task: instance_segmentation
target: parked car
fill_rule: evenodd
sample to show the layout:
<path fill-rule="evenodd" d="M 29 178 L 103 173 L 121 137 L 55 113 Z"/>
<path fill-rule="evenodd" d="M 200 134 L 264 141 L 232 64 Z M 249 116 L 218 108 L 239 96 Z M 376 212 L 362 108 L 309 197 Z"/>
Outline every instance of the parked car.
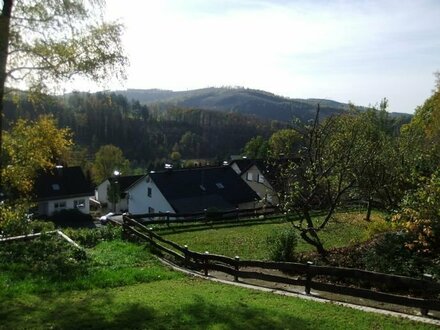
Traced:
<path fill-rule="evenodd" d="M 108 222 L 108 219 L 114 215 L 116 214 L 112 212 L 109 213 L 105 215 L 100 217 L 100 219 L 99 219 L 101 224 L 104 225 Z"/>

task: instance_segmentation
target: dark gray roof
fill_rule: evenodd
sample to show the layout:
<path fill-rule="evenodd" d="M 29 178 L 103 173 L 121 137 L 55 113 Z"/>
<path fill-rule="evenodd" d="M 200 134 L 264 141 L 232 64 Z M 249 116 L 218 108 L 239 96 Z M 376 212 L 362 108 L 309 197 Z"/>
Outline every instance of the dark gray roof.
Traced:
<path fill-rule="evenodd" d="M 89 196 L 93 196 L 94 192 L 92 186 L 85 177 L 81 168 L 79 167 L 65 167 L 63 168 L 58 168 L 48 171 L 40 172 L 37 176 L 34 187 L 34 192 L 38 200 L 61 199 L 70 197 Z"/>
<path fill-rule="evenodd" d="M 161 192 L 177 213 L 185 213 L 198 212 L 210 208 L 216 208 L 220 210 L 230 210 L 242 203 L 252 202 L 259 199 L 258 195 L 237 175 L 233 169 L 227 166 L 221 167 L 212 167 L 172 170 L 150 173 L 150 176 Z"/>
<path fill-rule="evenodd" d="M 133 175 L 131 176 L 124 176 L 112 177 L 108 179 L 110 182 L 115 181 L 117 181 L 119 185 L 121 193 L 128 189 L 128 188 L 140 179 L 146 175 Z"/>

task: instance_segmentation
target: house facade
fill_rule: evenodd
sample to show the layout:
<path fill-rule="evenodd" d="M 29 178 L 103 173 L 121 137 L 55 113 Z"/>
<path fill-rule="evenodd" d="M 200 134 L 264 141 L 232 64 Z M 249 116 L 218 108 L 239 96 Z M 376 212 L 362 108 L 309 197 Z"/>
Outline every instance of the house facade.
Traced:
<path fill-rule="evenodd" d="M 241 159 L 235 160 L 230 163 L 231 168 L 235 171 L 250 188 L 254 190 L 261 200 L 266 204 L 277 205 L 279 201 L 276 191 L 271 183 L 271 179 L 269 166 L 266 165 L 263 160 L 255 160 L 243 158 L 245 159 Z"/>
<path fill-rule="evenodd" d="M 109 211 L 120 213 L 126 212 L 128 209 L 128 195 L 125 191 L 133 184 L 143 177 L 143 175 L 136 175 L 132 176 L 121 176 L 109 178 L 104 181 L 95 188 L 95 199 L 100 203 L 101 207 L 104 212 Z M 119 200 L 116 204 L 109 201 L 108 192 L 111 184 L 118 185 L 118 189 L 120 193 Z"/>
<path fill-rule="evenodd" d="M 183 214 L 201 212 L 208 209 L 213 209 L 222 211 L 237 209 L 253 208 L 260 205 L 260 197 L 247 185 L 240 178 L 228 165 L 221 167 L 205 167 L 151 172 L 131 186 L 126 192 L 129 196 L 128 201 L 128 211 L 133 214 L 158 213 L 170 212 Z"/>
<path fill-rule="evenodd" d="M 93 196 L 93 190 L 90 184 L 86 179 L 80 167 L 63 167 L 59 166 L 49 171 L 41 172 L 37 175 L 34 191 L 38 205 L 38 215 L 51 216 L 55 213 L 63 210 L 76 209 L 85 214 L 89 214 L 90 210 L 90 203 L 89 199 Z"/>

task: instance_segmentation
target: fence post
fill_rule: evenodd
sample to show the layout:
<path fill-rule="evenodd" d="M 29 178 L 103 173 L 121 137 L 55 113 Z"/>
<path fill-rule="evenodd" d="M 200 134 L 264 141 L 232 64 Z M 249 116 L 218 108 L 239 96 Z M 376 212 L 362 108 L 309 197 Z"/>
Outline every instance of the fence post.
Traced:
<path fill-rule="evenodd" d="M 310 269 L 310 266 L 314 264 L 310 261 L 306 263 L 306 277 L 305 292 L 308 296 L 310 294 L 311 290 L 311 283 L 312 277 Z"/>
<path fill-rule="evenodd" d="M 208 258 L 209 252 L 207 251 L 205 251 L 204 267 L 204 275 L 207 276 L 208 276 Z"/>
<path fill-rule="evenodd" d="M 121 235 L 122 240 L 126 240 L 127 238 L 127 233 L 126 229 L 127 223 L 126 219 L 127 215 L 125 214 L 123 214 L 122 217 L 122 230 Z"/>
<path fill-rule="evenodd" d="M 237 206 L 236 210 L 237 214 L 237 221 L 241 220 L 240 219 L 240 216 L 239 209 Z"/>
<path fill-rule="evenodd" d="M 188 245 L 184 245 L 184 249 L 185 263 L 186 268 L 189 268 L 189 261 L 190 261 L 188 249 Z"/>
<path fill-rule="evenodd" d="M 170 227 L 170 211 L 166 211 L 166 215 L 167 227 Z"/>
<path fill-rule="evenodd" d="M 238 282 L 238 278 L 239 264 L 240 258 L 239 256 L 235 256 L 235 270 L 236 272 L 234 276 L 234 281 Z"/>
<path fill-rule="evenodd" d="M 424 308 L 420 308 L 421 315 L 424 316 L 428 316 L 429 310 L 430 309 Z M 429 274 L 423 274 L 423 278 L 428 280 L 432 280 L 433 279 L 433 275 Z M 425 297 L 427 296 L 423 297 L 423 298 L 427 298 Z"/>

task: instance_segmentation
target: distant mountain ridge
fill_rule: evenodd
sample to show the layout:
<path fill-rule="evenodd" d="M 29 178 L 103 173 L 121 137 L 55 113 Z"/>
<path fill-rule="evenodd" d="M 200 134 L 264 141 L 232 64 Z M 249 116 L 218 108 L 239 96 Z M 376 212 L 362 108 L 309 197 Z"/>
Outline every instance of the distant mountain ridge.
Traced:
<path fill-rule="evenodd" d="M 136 100 L 143 104 L 154 106 L 159 109 L 164 110 L 172 108 L 193 108 L 226 112 L 234 112 L 246 115 L 252 115 L 271 120 L 275 120 L 289 122 L 295 117 L 301 120 L 308 120 L 314 118 L 318 104 L 320 104 L 322 117 L 326 117 L 347 110 L 350 106 L 347 104 L 325 99 L 293 99 L 273 94 L 265 91 L 243 88 L 232 88 L 224 87 L 218 88 L 212 87 L 208 88 L 185 91 L 177 91 L 154 89 L 128 89 L 124 91 L 115 91 L 115 93 L 123 95 L 130 100 Z"/>

